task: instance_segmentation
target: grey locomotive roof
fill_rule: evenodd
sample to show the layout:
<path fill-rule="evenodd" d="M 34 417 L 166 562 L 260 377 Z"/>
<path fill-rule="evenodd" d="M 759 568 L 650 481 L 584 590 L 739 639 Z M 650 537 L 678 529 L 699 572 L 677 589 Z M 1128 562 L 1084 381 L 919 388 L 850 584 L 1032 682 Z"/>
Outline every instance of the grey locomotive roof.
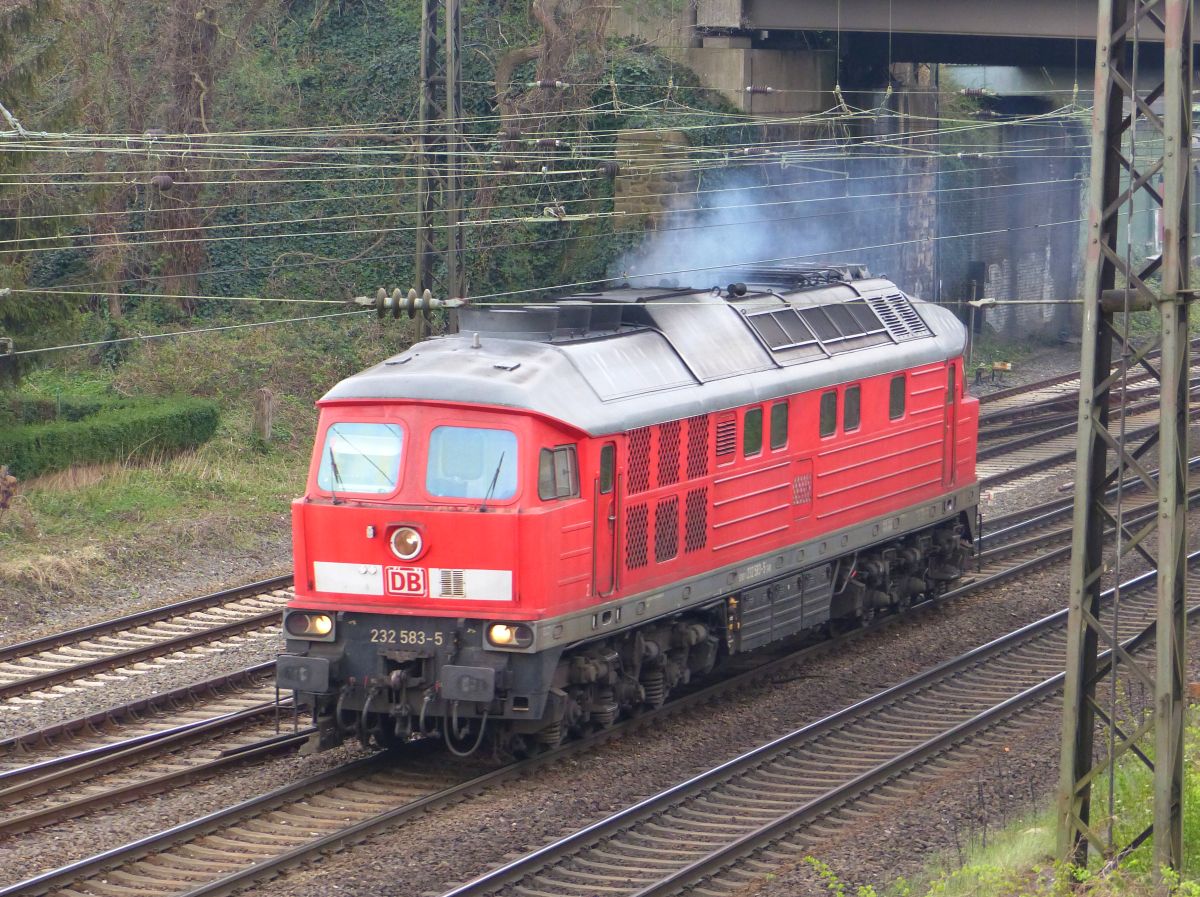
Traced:
<path fill-rule="evenodd" d="M 724 409 L 943 360 L 963 353 L 966 330 L 949 309 L 903 296 L 890 280 L 863 279 L 783 292 L 751 288 L 743 294 L 687 290 L 619 290 L 576 297 L 561 306 L 475 310 L 462 315 L 461 333 L 427 341 L 337 384 L 322 400 L 403 399 L 467 402 L 529 410 L 559 420 L 595 436 Z M 847 304 L 839 319 L 850 320 L 850 314 L 882 324 L 830 348 L 824 340 L 790 341 L 768 317 L 795 331 L 794 317 L 817 314 L 826 323 L 826 314 L 806 309 Z"/>

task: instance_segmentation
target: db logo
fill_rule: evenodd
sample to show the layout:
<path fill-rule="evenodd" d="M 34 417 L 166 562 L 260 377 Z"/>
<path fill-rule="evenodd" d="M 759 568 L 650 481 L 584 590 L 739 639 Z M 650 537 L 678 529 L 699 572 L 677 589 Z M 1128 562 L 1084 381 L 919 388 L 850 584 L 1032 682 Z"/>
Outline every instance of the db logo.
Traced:
<path fill-rule="evenodd" d="M 410 596 L 427 596 L 427 589 L 426 570 L 422 568 L 396 567 L 387 567 L 386 571 L 387 591 L 391 594 Z"/>

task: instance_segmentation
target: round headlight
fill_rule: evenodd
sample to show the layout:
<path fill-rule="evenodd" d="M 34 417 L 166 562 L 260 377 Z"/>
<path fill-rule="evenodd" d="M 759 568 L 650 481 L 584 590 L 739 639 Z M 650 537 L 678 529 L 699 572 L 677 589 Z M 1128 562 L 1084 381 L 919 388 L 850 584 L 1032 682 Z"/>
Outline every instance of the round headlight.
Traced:
<path fill-rule="evenodd" d="M 420 555 L 423 549 L 423 541 L 419 532 L 411 527 L 400 527 L 393 532 L 390 538 L 390 546 L 392 551 L 400 560 L 407 561 L 413 560 Z"/>
<path fill-rule="evenodd" d="M 487 633 L 487 639 L 492 645 L 500 647 L 516 647 L 521 648 L 529 646 L 533 640 L 533 632 L 529 626 L 522 624 L 513 624 L 497 623 L 489 626 Z"/>
<path fill-rule="evenodd" d="M 328 636 L 333 630 L 333 618 L 327 614 L 317 613 L 312 614 L 304 613 L 294 613 L 287 616 L 285 622 L 285 628 L 288 634 L 296 637 L 321 638 Z"/>

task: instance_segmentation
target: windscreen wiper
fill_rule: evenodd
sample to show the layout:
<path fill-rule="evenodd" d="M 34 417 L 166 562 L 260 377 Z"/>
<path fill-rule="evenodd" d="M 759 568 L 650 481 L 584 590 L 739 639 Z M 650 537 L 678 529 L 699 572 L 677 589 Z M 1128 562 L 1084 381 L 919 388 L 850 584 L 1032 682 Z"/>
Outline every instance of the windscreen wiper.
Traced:
<path fill-rule="evenodd" d="M 488 501 L 491 499 L 496 487 L 506 453 L 502 452 L 492 478 L 489 486 L 479 510 L 482 512 L 486 511 Z"/>
<path fill-rule="evenodd" d="M 328 449 L 328 453 L 334 484 L 340 488 L 343 486 L 335 458 L 332 444 Z M 335 505 L 342 503 L 338 497 L 335 490 L 331 488 L 332 503 Z"/>

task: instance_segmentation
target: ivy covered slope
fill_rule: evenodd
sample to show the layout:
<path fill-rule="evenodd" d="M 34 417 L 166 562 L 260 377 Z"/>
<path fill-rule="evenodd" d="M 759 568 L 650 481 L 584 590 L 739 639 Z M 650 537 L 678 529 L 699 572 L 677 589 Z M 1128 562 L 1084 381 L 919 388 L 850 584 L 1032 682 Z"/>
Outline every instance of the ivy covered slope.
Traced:
<path fill-rule="evenodd" d="M 340 310 L 335 305 L 270 307 L 206 297 L 248 297 L 294 301 L 343 300 L 378 287 L 412 285 L 415 247 L 419 5 L 408 0 L 273 0 L 174 0 L 151 8 L 109 0 L 62 0 L 55 40 L 63 55 L 63 76 L 39 85 L 20 107 L 30 129 L 64 106 L 75 113 L 54 125 L 72 133 L 195 135 L 194 145 L 176 140 L 96 141 L 94 153 L 39 153 L 22 164 L 41 175 L 39 188 L 0 187 L 0 204 L 47 213 L 37 224 L 64 239 L 25 243 L 0 257 L 0 272 L 14 285 L 72 290 L 68 297 L 0 298 L 0 328 L 31 346 L 118 337 L 146 329 L 215 319 L 251 320 Z M 711 93 L 697 89 L 694 76 L 646 48 L 572 26 L 573 0 L 468 0 L 463 6 L 463 103 L 468 152 L 463 163 L 467 289 L 478 296 L 604 277 L 613 258 L 641 238 L 643 225 L 611 216 L 612 181 L 594 170 L 613 156 L 615 131 L 621 128 L 686 126 L 697 144 L 740 139 L 733 129 L 705 130 L 730 109 Z M 546 91 L 529 85 L 548 71 L 573 83 L 567 91 Z M 540 221 L 544 207 L 560 205 L 582 217 L 568 222 Z M 556 15 L 557 40 L 549 48 L 538 19 Z M 544 135 L 563 140 L 558 148 L 537 145 Z"/>
<path fill-rule="evenodd" d="M 414 282 L 418 5 L 408 0 L 178 0 L 149 5 L 110 0 L 58 0 L 33 5 L 23 25 L 57 60 L 48 77 L 6 84 L 0 61 L 0 93 L 28 130 L 130 137 L 45 142 L 43 150 L 9 158 L 0 200 L 6 248 L 0 255 L 0 286 L 46 290 L 0 297 L 0 330 L 24 349 L 94 342 L 94 346 L 21 357 L 23 383 L 6 389 L 58 405 L 88 400 L 104 406 L 189 396 L 216 403 L 215 433 L 195 448 L 129 453 L 115 436 L 108 453 L 87 451 L 74 468 L 52 474 L 9 447 L 1 461 L 21 465 L 17 501 L 0 515 L 0 577 L 17 598 L 0 611 L 0 638 L 10 622 L 41 619 L 60 598 L 104 585 L 127 594 L 130 573 L 195 591 L 213 580 L 288 568 L 288 501 L 302 490 L 315 417 L 312 402 L 336 381 L 402 348 L 415 334 L 409 323 L 355 315 L 257 327 L 267 321 L 343 313 L 352 296 Z M 688 126 L 697 144 L 745 136 L 695 126 L 725 122 L 729 109 L 668 60 L 630 42 L 607 39 L 566 0 L 467 0 L 463 10 L 464 109 L 470 150 L 463 181 L 468 294 L 537 298 L 544 288 L 602 278 L 615 258 L 643 237 L 643 224 L 612 216 L 613 180 L 595 169 L 613 154 L 617 128 Z M 263 389 L 272 394 L 274 438 L 264 442 L 252 432 L 253 401 Z M 574 85 L 554 92 L 529 86 L 549 73 Z M 572 214 L 568 221 L 549 220 L 542 211 L 559 204 Z M 559 44 L 544 38 L 547 15 L 558 21 Z M 144 341 L 137 337 L 195 330 L 193 335 Z M 563 146 L 537 146 L 544 134 L 563 139 Z"/>

